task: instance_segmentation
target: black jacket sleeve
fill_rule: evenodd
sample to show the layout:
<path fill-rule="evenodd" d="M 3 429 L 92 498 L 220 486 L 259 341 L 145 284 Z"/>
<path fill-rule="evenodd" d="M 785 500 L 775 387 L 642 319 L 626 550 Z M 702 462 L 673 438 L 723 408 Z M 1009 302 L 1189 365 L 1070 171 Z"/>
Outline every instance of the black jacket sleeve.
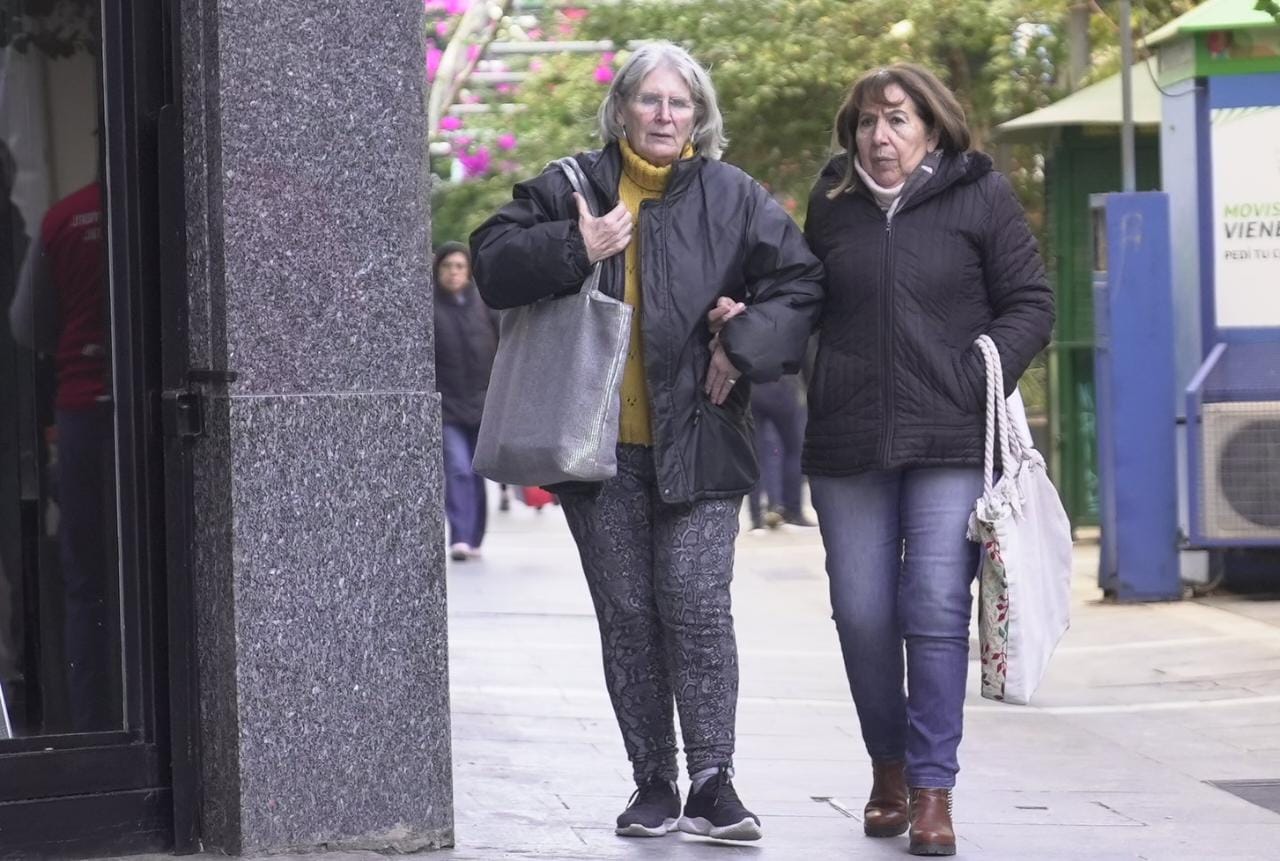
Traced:
<path fill-rule="evenodd" d="M 984 181 L 991 213 L 982 239 L 982 263 L 987 295 L 995 318 L 987 331 L 1000 354 L 1005 394 L 1010 396 L 1032 360 L 1050 341 L 1055 317 L 1053 292 L 1048 283 L 1044 264 L 1022 208 L 1009 181 L 1000 173 L 992 172 Z M 985 390 L 985 365 L 976 347 L 966 354 L 968 381 L 972 390 L 981 395 Z"/>
<path fill-rule="evenodd" d="M 798 226 L 776 201 L 756 182 L 746 211 L 744 269 L 748 307 L 743 313 L 727 322 L 720 338 L 733 365 L 753 382 L 769 382 L 802 369 L 808 340 L 821 310 L 823 295 L 821 264 L 811 252 Z"/>
<path fill-rule="evenodd" d="M 590 270 L 586 247 L 578 227 L 576 207 L 570 208 L 573 201 L 571 187 L 558 166 L 551 165 L 539 176 L 514 185 L 513 199 L 473 232 L 470 239 L 474 278 L 483 299 L 491 308 L 502 309 L 525 305 L 549 296 L 573 293 L 580 289 Z"/>

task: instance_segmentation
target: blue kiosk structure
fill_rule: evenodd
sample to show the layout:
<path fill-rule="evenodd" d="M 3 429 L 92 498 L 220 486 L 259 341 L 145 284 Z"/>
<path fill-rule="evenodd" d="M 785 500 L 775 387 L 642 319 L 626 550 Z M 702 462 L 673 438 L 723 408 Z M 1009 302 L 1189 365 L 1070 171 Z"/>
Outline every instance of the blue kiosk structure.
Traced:
<path fill-rule="evenodd" d="M 1182 596 L 1181 562 L 1209 550 L 1216 558 L 1280 548 L 1280 26 L 1271 15 L 1254 9 L 1254 0 L 1209 0 L 1152 34 L 1145 43 L 1156 51 L 1161 100 L 1161 192 L 1099 195 L 1095 199 L 1095 309 L 1102 536 L 1100 585 L 1118 600 L 1169 600 Z"/>
<path fill-rule="evenodd" d="M 1101 541 L 1099 584 L 1107 595 L 1123 602 L 1173 600 L 1183 596 L 1179 566 L 1176 408 L 1177 392 L 1173 344 L 1174 314 L 1171 287 L 1170 200 L 1165 192 L 1133 192 L 1096 195 L 1092 198 L 1095 231 L 1094 304 L 1098 474 Z"/>
<path fill-rule="evenodd" d="M 1097 506 L 1101 532 L 1099 586 L 1119 601 L 1177 600 L 1188 582 L 1211 580 L 1209 572 L 1237 565 L 1263 571 L 1271 587 L 1280 586 L 1280 23 L 1250 0 L 1209 0 L 1149 35 L 1144 45 L 1154 51 L 1154 64 L 1139 61 L 1131 70 L 1144 86 L 1153 75 L 1159 91 L 1159 191 L 1090 195 L 1093 238 L 1093 369 L 1096 392 Z M 1052 123 L 1055 105 L 1001 126 L 1004 133 Z M 1153 159 L 1139 150 L 1139 185 Z M 1084 101 L 1085 90 L 1061 102 Z"/>
<path fill-rule="evenodd" d="M 1255 9 L 1253 0 L 1210 0 L 1152 34 L 1146 43 L 1157 50 L 1159 82 L 1165 91 L 1161 146 L 1165 167 L 1163 187 L 1171 197 L 1172 279 L 1178 380 L 1185 393 L 1184 488 L 1186 545 L 1210 550 L 1280 548 L 1280 26 L 1272 15 Z"/>

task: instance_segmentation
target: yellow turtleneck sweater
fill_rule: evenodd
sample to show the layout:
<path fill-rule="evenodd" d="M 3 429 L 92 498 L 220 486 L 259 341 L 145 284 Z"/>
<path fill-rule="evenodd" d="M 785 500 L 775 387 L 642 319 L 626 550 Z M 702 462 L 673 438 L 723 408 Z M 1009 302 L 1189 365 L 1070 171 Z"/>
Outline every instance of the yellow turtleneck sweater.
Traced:
<path fill-rule="evenodd" d="M 651 164 L 632 150 L 624 138 L 619 141 L 623 168 L 618 190 L 620 199 L 632 216 L 635 229 L 625 253 L 625 282 L 624 301 L 633 308 L 630 345 L 621 388 L 621 408 L 619 426 L 619 443 L 652 446 L 649 392 L 645 373 L 642 328 L 643 298 L 639 263 L 640 245 L 639 212 L 642 201 L 661 198 L 664 193 L 671 173 L 671 166 L 661 167 Z M 691 157 L 694 151 L 687 144 L 681 158 Z"/>

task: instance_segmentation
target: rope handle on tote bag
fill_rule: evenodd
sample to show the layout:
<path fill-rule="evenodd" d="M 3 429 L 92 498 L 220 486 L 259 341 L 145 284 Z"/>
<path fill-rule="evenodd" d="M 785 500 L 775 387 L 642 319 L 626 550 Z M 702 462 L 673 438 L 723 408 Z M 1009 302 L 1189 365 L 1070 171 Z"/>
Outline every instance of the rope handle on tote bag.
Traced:
<path fill-rule="evenodd" d="M 1000 451 L 1002 469 L 1007 473 L 1011 465 L 1020 462 L 1024 453 L 1023 443 L 1019 435 L 1011 433 L 1007 402 L 1003 394 L 1003 378 L 1001 360 L 997 349 L 991 338 L 985 334 L 978 337 L 975 342 L 985 361 L 987 384 L 986 434 L 984 456 L 984 492 L 990 493 L 994 484 L 994 458 L 997 441 L 996 431 L 998 426 L 1001 444 Z"/>

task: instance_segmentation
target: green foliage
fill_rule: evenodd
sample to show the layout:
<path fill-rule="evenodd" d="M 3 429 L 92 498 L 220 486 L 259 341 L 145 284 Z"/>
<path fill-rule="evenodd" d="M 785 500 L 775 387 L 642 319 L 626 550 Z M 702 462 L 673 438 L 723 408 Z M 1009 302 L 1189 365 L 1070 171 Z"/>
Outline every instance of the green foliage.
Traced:
<path fill-rule="evenodd" d="M 524 166 L 536 172 L 549 160 L 600 145 L 596 133 L 596 112 L 607 91 L 607 85 L 597 82 L 592 75 L 600 61 L 598 55 L 558 55 L 547 58 L 542 68 L 521 87 L 520 111 L 496 122 L 492 131 L 508 130 L 516 135 Z"/>
<path fill-rule="evenodd" d="M 586 19 L 576 23 L 576 37 L 626 43 L 632 40 L 667 39 L 683 45 L 712 70 L 730 141 L 725 157 L 762 181 L 787 206 L 801 216 L 808 191 L 831 151 L 833 118 L 852 81 L 865 70 L 900 60 L 917 62 L 935 71 L 956 91 L 966 110 L 977 148 L 991 148 L 993 128 L 1001 122 L 1049 104 L 1062 96 L 1068 5 L 1058 0 L 861 0 L 634 0 L 590 5 Z M 602 59 L 595 54 L 547 57 L 533 78 L 523 83 L 513 97 L 518 112 L 466 116 L 466 135 L 491 149 L 500 134 L 514 133 L 518 147 L 506 156 L 495 154 L 492 176 L 463 183 L 441 182 L 435 208 L 437 240 L 463 236 L 508 197 L 511 182 L 540 171 L 548 160 L 597 145 L 593 115 L 606 90 L 592 75 Z M 1034 227 L 1043 228 L 1043 159 L 1033 146 L 1006 148 L 1003 163 L 1028 209 Z M 1096 7 L 1091 19 L 1091 69 L 1094 77 L 1115 72 L 1119 56 L 1115 0 Z M 1134 5 L 1135 40 L 1195 5 L 1194 0 L 1145 0 Z"/>
<path fill-rule="evenodd" d="M 711 70 L 725 117 L 730 144 L 725 157 L 769 185 L 781 198 L 803 199 L 829 153 L 832 119 L 852 79 L 866 65 L 890 59 L 877 38 L 897 21 L 884 2 L 849 3 L 832 0 L 723 0 L 716 2 L 671 2 L 654 0 L 597 7 L 586 23 L 584 37 L 619 41 L 659 38 L 681 43 Z"/>
<path fill-rule="evenodd" d="M 1280 5 L 1273 0 L 1259 0 L 1254 8 L 1258 11 L 1269 13 L 1276 18 L 1277 22 L 1280 22 Z"/>
<path fill-rule="evenodd" d="M 512 176 L 500 173 L 469 182 L 445 182 L 437 178 L 433 189 L 432 202 L 432 225 L 433 247 L 438 247 L 449 240 L 467 242 L 471 232 L 490 215 L 511 198 Z"/>
<path fill-rule="evenodd" d="M 1117 73 L 1121 63 L 1121 50 L 1119 42 L 1119 3 L 1113 0 L 1102 7 L 1102 14 L 1095 14 L 1090 21 L 1090 36 L 1092 48 L 1090 73 L 1086 82 L 1101 80 Z M 1202 0 L 1143 0 L 1133 3 L 1131 25 L 1134 41 L 1138 46 L 1146 36 L 1160 27 L 1194 8 Z M 1143 55 L 1135 45 L 1135 59 Z"/>
<path fill-rule="evenodd" d="M 896 61 L 917 62 L 935 71 L 955 90 L 965 106 L 977 146 L 985 146 L 995 123 L 1051 102 L 1057 94 L 1055 71 L 1064 50 L 1057 35 L 1064 5 L 1054 0 L 957 0 L 944 4 L 922 0 L 699 0 L 652 0 L 594 7 L 583 36 L 618 40 L 664 38 L 683 44 L 712 70 L 731 141 L 726 157 L 771 186 L 781 199 L 803 198 L 830 152 L 832 120 L 852 81 L 864 71 Z"/>
<path fill-rule="evenodd" d="M 1018 385 L 1024 401 L 1025 408 L 1030 415 L 1045 415 L 1048 411 L 1048 367 L 1045 353 L 1042 353 L 1033 359 L 1021 378 Z"/>

